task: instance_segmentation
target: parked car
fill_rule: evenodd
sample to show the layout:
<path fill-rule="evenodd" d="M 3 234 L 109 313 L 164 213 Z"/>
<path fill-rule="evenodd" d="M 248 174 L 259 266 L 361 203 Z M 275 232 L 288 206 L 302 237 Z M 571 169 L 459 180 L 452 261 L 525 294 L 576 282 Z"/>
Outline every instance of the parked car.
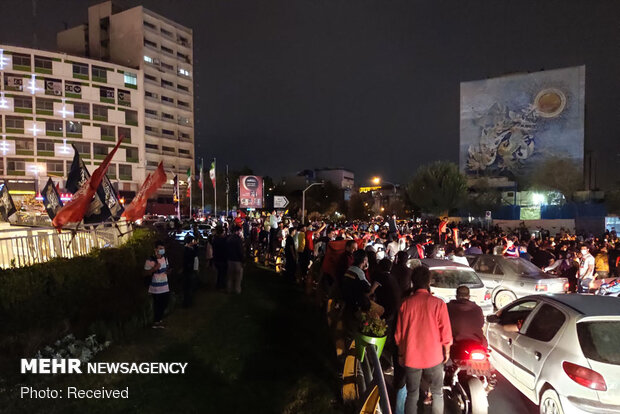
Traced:
<path fill-rule="evenodd" d="M 485 315 L 489 314 L 493 312 L 493 306 L 491 302 L 490 291 L 486 288 L 481 280 L 476 273 L 471 267 L 451 261 L 438 259 L 422 259 L 421 264 L 429 268 L 431 275 L 431 291 L 435 296 L 440 298 L 446 302 L 456 298 L 456 290 L 459 286 L 464 285 L 468 286 L 470 290 L 470 299 L 481 307 Z"/>
<path fill-rule="evenodd" d="M 490 358 L 494 368 L 535 404 L 539 405 L 540 412 L 545 414 L 580 413 L 616 413 L 620 412 L 620 334 L 620 302 L 619 298 L 588 295 L 572 295 L 555 294 L 551 295 L 533 295 L 521 298 L 487 317 L 487 335 L 490 351 Z"/>
<path fill-rule="evenodd" d="M 496 255 L 473 255 L 468 257 L 470 264 L 479 276 L 487 288 L 491 289 L 491 296 L 494 306 L 499 309 L 519 298 L 532 294 L 543 293 L 564 293 L 568 291 L 568 279 L 545 273 L 533 264 L 525 259 L 516 257 L 507 257 Z"/>

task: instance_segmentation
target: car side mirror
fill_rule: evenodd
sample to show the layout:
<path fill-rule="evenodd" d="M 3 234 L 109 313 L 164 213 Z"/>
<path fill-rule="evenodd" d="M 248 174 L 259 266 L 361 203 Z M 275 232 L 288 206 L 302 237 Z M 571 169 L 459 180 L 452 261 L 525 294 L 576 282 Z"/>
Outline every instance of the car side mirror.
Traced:
<path fill-rule="evenodd" d="M 486 317 L 486 321 L 489 323 L 498 323 L 500 322 L 500 318 L 499 316 L 495 314 L 491 314 Z"/>

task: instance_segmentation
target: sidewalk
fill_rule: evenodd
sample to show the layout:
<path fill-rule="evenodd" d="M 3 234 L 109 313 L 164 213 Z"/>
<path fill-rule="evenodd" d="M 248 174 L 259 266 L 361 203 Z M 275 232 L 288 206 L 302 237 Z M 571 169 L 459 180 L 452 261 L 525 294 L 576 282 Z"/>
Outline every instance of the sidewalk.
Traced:
<path fill-rule="evenodd" d="M 23 412 L 40 413 L 167 413 L 310 413 L 325 414 L 342 412 L 338 395 L 339 385 L 329 337 L 322 315 L 300 288 L 289 284 L 272 272 L 248 265 L 245 271 L 242 294 L 238 296 L 203 290 L 197 293 L 194 307 L 189 309 L 179 308 L 165 320 L 166 329 L 144 329 L 127 343 L 116 343 L 97 357 L 96 361 L 133 362 L 189 362 L 186 375 L 68 375 L 52 377 L 34 387 L 63 389 L 68 386 L 90 389 L 129 387 L 129 399 L 95 400 L 19 400 L 19 387 L 0 392 L 3 413 Z"/>

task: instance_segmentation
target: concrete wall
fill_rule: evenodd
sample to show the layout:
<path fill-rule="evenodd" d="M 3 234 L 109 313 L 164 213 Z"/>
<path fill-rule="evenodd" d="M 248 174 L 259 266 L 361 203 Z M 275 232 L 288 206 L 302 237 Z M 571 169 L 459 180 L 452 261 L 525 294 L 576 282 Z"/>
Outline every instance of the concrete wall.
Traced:
<path fill-rule="evenodd" d="M 143 11 L 142 7 L 136 7 L 111 16 L 110 23 L 110 57 L 111 61 L 130 67 L 140 67 L 143 60 L 143 53 L 141 52 L 143 48 Z"/>
<path fill-rule="evenodd" d="M 71 55 L 84 56 L 86 55 L 86 36 L 88 28 L 86 24 L 83 24 L 57 33 L 57 45 L 58 49 Z"/>

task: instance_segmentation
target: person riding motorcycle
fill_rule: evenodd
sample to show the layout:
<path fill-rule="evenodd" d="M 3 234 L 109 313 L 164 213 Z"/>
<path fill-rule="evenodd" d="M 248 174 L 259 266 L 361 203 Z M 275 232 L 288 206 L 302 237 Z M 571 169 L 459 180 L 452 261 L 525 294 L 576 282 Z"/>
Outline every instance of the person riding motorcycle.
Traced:
<path fill-rule="evenodd" d="M 452 328 L 453 339 L 455 344 L 467 341 L 475 341 L 487 348 L 487 341 L 483 331 L 484 322 L 485 322 L 482 310 L 477 304 L 470 300 L 470 289 L 466 286 L 458 286 L 456 294 L 456 298 L 447 304 L 448 311 Z"/>

